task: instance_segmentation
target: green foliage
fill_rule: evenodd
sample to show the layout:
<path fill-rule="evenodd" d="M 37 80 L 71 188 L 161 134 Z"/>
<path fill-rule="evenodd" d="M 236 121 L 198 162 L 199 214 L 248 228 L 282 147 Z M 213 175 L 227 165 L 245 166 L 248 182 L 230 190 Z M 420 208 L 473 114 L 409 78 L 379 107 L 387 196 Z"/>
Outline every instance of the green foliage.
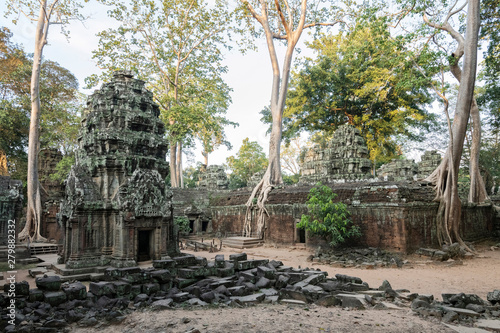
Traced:
<path fill-rule="evenodd" d="M 75 158 L 74 155 L 65 155 L 57 164 L 54 173 L 50 175 L 50 179 L 53 181 L 57 181 L 61 183 L 65 181 L 68 176 L 72 166 L 73 166 L 75 162 Z"/>
<path fill-rule="evenodd" d="M 387 20 L 369 14 L 357 18 L 352 27 L 335 35 L 324 35 L 308 45 L 319 55 L 314 59 L 305 59 L 301 70 L 292 74 L 283 123 L 284 127 L 283 136 L 285 140 L 295 137 L 301 131 L 332 133 L 341 125 L 349 122 L 360 130 L 367 143 L 371 160 L 392 159 L 398 154 L 398 145 L 394 139 L 395 135 L 402 135 L 417 140 L 422 139 L 415 135 L 414 127 L 426 128 L 432 123 L 433 117 L 425 111 L 424 106 L 432 101 L 428 92 L 429 82 L 417 69 L 414 62 L 422 61 L 426 63 L 430 60 L 421 55 L 420 60 L 415 60 L 416 56 L 407 49 L 412 42 L 411 38 L 391 37 Z M 265 122 L 270 122 L 270 116 L 266 110 L 262 112 Z"/>
<path fill-rule="evenodd" d="M 283 175 L 283 180 L 284 184 L 289 185 L 293 185 L 298 183 L 300 178 L 300 176 L 299 174 L 296 174 L 292 175 Z"/>
<path fill-rule="evenodd" d="M 255 173 L 265 170 L 268 164 L 268 161 L 262 147 L 256 141 L 251 141 L 247 138 L 245 138 L 236 156 L 231 156 L 226 159 L 227 166 L 232 173 L 230 176 L 230 183 L 235 183 L 244 182 L 246 184 Z M 232 178 L 237 177 L 239 178 Z"/>
<path fill-rule="evenodd" d="M 226 32 L 233 17 L 228 13 L 226 0 L 209 1 L 203 0 L 186 1 L 182 0 L 167 0 L 160 2 L 144 0 L 134 0 L 127 2 L 115 0 L 99 0 L 111 7 L 107 14 L 121 23 L 118 28 L 99 32 L 99 48 L 92 53 L 100 67 L 108 70 L 101 76 L 94 75 L 86 79 L 88 87 L 95 86 L 101 81 L 105 81 L 115 69 L 125 69 L 133 71 L 139 78 L 146 81 L 149 89 L 153 92 L 155 101 L 160 105 L 161 117 L 166 126 L 170 143 L 182 143 L 184 147 L 192 145 L 195 137 L 202 142 L 205 153 L 210 153 L 220 145 L 230 146 L 224 135 L 224 126 L 236 124 L 226 119 L 224 115 L 231 101 L 230 93 L 231 89 L 222 79 L 228 68 L 222 64 L 223 56 L 221 51 L 226 45 Z"/>
<path fill-rule="evenodd" d="M 196 188 L 198 183 L 200 174 L 206 169 L 206 166 L 200 162 L 197 162 L 196 166 L 192 166 L 185 168 L 184 173 L 183 171 L 184 179 L 184 184 L 186 188 Z"/>
<path fill-rule="evenodd" d="M 174 218 L 174 224 L 179 227 L 178 228 L 180 233 L 187 234 L 191 232 L 190 224 L 189 219 L 185 216 L 177 216 L 175 217 Z"/>
<path fill-rule="evenodd" d="M 301 220 L 296 227 L 306 229 L 312 235 L 317 235 L 325 238 L 329 241 L 331 246 L 336 246 L 345 242 L 347 239 L 361 236 L 361 232 L 357 226 L 353 225 L 349 218 L 350 214 L 345 204 L 340 202 L 334 203 L 333 201 L 337 196 L 330 187 L 319 183 L 310 190 L 307 201 L 308 215 L 302 215 Z"/>
<path fill-rule="evenodd" d="M 17 179 L 26 179 L 27 163 L 28 132 L 30 124 L 30 112 L 31 108 L 30 91 L 30 83 L 32 67 L 32 56 L 25 53 L 21 47 L 10 42 L 12 35 L 8 29 L 2 28 L 0 32 L 0 94 L 2 98 L 0 102 L 0 150 L 6 155 L 9 174 Z M 55 62 L 48 60 L 44 60 L 41 65 L 40 86 L 40 96 L 42 112 L 41 119 L 40 145 L 41 149 L 50 147 L 60 149 L 66 154 L 70 154 L 76 147 L 76 139 L 80 122 L 79 114 L 83 104 L 83 97 L 78 91 L 78 81 L 73 74 Z"/>
<path fill-rule="evenodd" d="M 229 183 L 228 188 L 231 189 L 235 189 L 242 188 L 247 186 L 247 182 L 241 179 L 238 175 L 232 174 L 230 174 L 228 178 L 229 178 Z"/>

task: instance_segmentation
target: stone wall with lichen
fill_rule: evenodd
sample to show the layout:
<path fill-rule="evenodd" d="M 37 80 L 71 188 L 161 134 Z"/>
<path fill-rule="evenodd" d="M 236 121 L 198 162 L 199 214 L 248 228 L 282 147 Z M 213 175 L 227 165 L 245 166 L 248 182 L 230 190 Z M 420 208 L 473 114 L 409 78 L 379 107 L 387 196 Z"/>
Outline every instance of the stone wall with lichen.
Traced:
<path fill-rule="evenodd" d="M 433 202 L 434 194 L 433 188 L 427 182 L 377 182 L 333 183 L 329 185 L 338 196 L 335 200 L 346 203 L 351 214 L 352 221 L 361 228 L 363 235 L 360 240 L 363 245 L 383 248 L 406 252 L 410 252 L 423 246 L 433 246 L 437 244 L 435 222 L 438 204 Z M 301 185 L 275 189 L 271 193 L 265 208 L 269 211 L 264 239 L 269 244 L 292 244 L 297 241 L 296 224 L 307 211 L 305 204 L 311 186 Z M 222 236 L 241 233 L 246 211 L 245 203 L 251 193 L 247 190 L 229 192 L 221 192 L 211 198 L 210 206 L 213 230 Z M 495 212 L 491 205 L 463 205 L 461 232 L 466 240 L 474 240 L 489 237 L 495 229 Z M 308 245 L 315 246 L 316 242 L 308 241 Z M 254 228 L 257 220 L 253 217 Z"/>
<path fill-rule="evenodd" d="M 66 191 L 60 215 L 65 234 L 63 261 L 68 269 L 108 265 L 119 267 L 135 266 L 143 258 L 157 260 L 178 252 L 172 217 L 171 192 L 164 182 L 168 172 L 168 164 L 165 160 L 167 149 L 164 126 L 159 118 L 160 112 L 158 105 L 153 100 L 153 94 L 144 87 L 145 82 L 134 78 L 129 71 L 117 71 L 110 82 L 105 84 L 89 97 L 78 139 L 79 147 L 76 153 L 76 160 L 65 183 Z"/>
<path fill-rule="evenodd" d="M 20 221 L 23 207 L 22 184 L 21 180 L 14 180 L 7 176 L 0 176 L 0 246 L 5 246 L 9 244 L 17 243 L 17 236 L 20 229 Z"/>
<path fill-rule="evenodd" d="M 57 215 L 59 211 L 61 201 L 64 195 L 64 188 L 61 182 L 52 180 L 50 177 L 55 171 L 58 163 L 63 158 L 62 154 L 59 150 L 52 148 L 41 149 L 39 156 L 39 172 L 41 192 L 41 203 L 42 207 L 41 226 L 40 232 L 42 236 L 53 242 L 62 243 L 63 233 L 62 228 L 57 222 Z"/>

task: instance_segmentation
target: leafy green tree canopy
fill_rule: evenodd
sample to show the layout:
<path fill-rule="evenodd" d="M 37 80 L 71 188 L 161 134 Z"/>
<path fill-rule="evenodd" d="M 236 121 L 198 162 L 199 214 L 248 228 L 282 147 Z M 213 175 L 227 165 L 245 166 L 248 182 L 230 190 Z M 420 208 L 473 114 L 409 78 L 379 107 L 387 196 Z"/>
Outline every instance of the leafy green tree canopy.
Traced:
<path fill-rule="evenodd" d="M 236 156 L 231 156 L 226 159 L 227 166 L 232 173 L 230 177 L 237 177 L 246 185 L 249 180 L 250 180 L 251 176 L 260 171 L 265 170 L 268 164 L 268 161 L 262 147 L 255 141 L 251 141 L 247 138 L 245 138 Z"/>
<path fill-rule="evenodd" d="M 432 123 L 433 118 L 423 107 L 432 101 L 427 89 L 429 82 L 414 66 L 415 57 L 406 47 L 410 40 L 403 37 L 391 37 L 386 19 L 378 18 L 374 15 L 360 16 L 352 28 L 334 35 L 324 35 L 307 46 L 317 52 L 316 59 L 305 59 L 301 70 L 293 73 L 284 116 L 284 139 L 289 140 L 302 131 L 332 133 L 339 126 L 347 122 L 360 129 L 367 142 L 372 160 L 392 159 L 397 152 L 396 135 L 401 135 L 417 140 L 414 128 L 425 128 Z M 266 123 L 270 122 L 269 110 L 263 110 L 263 119 Z M 421 55 L 421 59 L 428 60 Z"/>

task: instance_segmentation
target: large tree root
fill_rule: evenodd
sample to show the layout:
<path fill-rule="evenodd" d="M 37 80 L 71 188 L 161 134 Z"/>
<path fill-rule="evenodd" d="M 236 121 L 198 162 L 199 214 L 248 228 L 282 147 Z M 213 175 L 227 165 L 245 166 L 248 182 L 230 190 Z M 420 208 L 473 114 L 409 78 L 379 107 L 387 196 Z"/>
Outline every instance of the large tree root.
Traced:
<path fill-rule="evenodd" d="M 18 235 L 18 241 L 42 242 L 46 242 L 48 240 L 40 234 L 41 224 L 41 205 L 40 190 L 38 189 L 35 200 L 35 207 L 28 207 L 27 218 L 26 223 L 22 231 Z"/>
<path fill-rule="evenodd" d="M 266 215 L 268 218 L 269 214 L 265 206 L 266 201 L 267 203 L 268 196 L 273 187 L 270 183 L 267 171 L 263 178 L 257 185 L 253 190 L 251 195 L 246 203 L 247 209 L 245 217 L 245 221 L 243 231 L 243 236 L 249 237 L 252 236 L 252 229 L 251 225 L 252 219 L 252 211 L 254 207 L 257 207 L 257 229 L 256 234 L 259 239 L 263 239 L 265 231 L 266 223 Z"/>

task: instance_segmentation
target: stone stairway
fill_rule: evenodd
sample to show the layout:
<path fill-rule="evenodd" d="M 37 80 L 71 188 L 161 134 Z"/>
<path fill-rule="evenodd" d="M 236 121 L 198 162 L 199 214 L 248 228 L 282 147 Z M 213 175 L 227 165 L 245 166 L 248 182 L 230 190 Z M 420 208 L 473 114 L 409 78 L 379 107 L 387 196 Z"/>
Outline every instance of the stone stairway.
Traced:
<path fill-rule="evenodd" d="M 247 248 L 258 247 L 263 245 L 264 241 L 260 239 L 256 238 L 245 237 L 239 236 L 241 237 L 229 237 L 222 240 L 222 244 L 227 247 L 243 249 Z"/>

